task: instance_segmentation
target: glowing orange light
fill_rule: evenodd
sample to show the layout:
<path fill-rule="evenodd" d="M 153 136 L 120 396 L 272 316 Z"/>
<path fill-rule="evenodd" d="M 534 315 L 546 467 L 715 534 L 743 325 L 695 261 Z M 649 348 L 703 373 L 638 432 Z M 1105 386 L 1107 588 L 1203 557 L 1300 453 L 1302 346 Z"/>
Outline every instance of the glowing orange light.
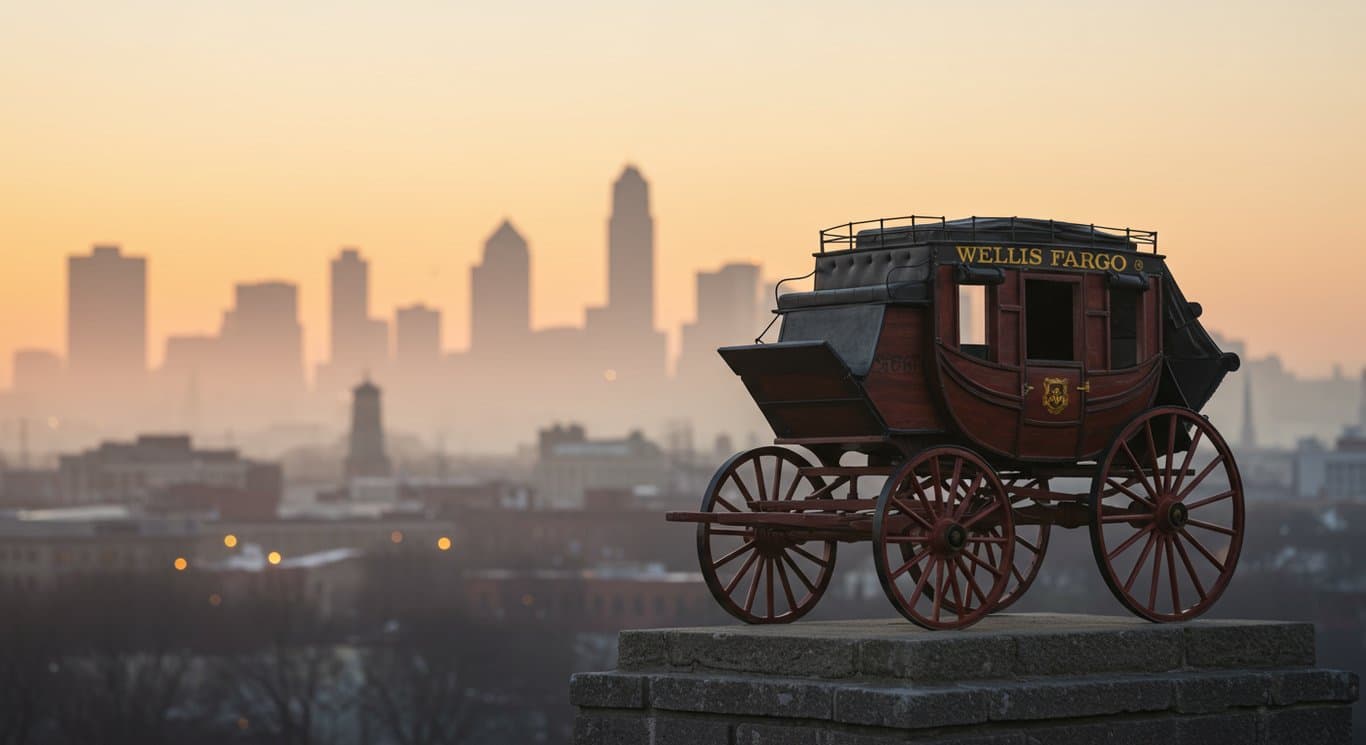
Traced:
<path fill-rule="evenodd" d="M 208 601 L 211 606 L 216 607 L 220 606 L 222 602 L 222 597 L 218 594 L 214 593 L 209 596 Z"/>
<path fill-rule="evenodd" d="M 190 563 L 183 557 L 177 557 L 173 562 L 173 567 L 178 571 L 183 571 L 187 569 Z"/>
<path fill-rule="evenodd" d="M 224 545 L 229 548 L 233 548 L 237 546 L 238 542 L 237 537 L 233 534 L 228 534 L 224 536 L 223 541 Z"/>
<path fill-rule="evenodd" d="M 246 717 L 242 717 L 237 720 L 236 724 L 239 730 L 244 730 L 248 729 L 249 725 L 249 721 Z"/>
<path fill-rule="evenodd" d="M 281 554 L 277 551 L 272 551 L 267 554 L 267 560 L 269 564 L 273 565 L 277 565 L 281 562 L 282 558 Z"/>
<path fill-rule="evenodd" d="M 534 597 L 530 594 L 525 594 L 522 598 L 522 605 L 529 607 L 534 604 Z"/>
<path fill-rule="evenodd" d="M 395 530 L 391 532 L 390 537 L 391 542 L 395 544 L 401 544 L 404 538 L 404 534 L 400 530 Z"/>
<path fill-rule="evenodd" d="M 450 538 L 442 535 L 437 541 L 437 546 L 440 551 L 448 551 L 452 546 L 452 542 Z"/>

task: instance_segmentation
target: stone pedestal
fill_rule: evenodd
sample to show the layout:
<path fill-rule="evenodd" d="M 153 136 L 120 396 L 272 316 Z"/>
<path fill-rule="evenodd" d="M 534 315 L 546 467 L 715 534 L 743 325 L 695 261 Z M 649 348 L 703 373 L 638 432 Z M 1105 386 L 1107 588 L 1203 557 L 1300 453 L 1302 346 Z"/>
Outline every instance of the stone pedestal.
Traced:
<path fill-rule="evenodd" d="M 573 676 L 570 697 L 577 708 L 574 743 L 724 745 L 877 745 L 902 742 L 966 745 L 1049 745 L 1103 743 L 1176 743 L 1248 745 L 1345 744 L 1351 741 L 1351 705 L 1358 697 L 1358 677 L 1350 672 L 1316 668 L 1313 626 L 1301 623 L 1207 620 L 1162 626 L 1127 618 L 1054 614 L 999 614 L 966 631 L 928 632 L 899 619 L 631 631 L 620 633 L 618 670 Z"/>

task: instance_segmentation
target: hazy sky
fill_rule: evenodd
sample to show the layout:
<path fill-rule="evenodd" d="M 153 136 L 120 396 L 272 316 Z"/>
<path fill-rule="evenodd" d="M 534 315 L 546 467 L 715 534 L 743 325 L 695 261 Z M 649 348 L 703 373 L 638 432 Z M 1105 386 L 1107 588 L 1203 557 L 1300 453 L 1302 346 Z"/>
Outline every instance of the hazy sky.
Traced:
<path fill-rule="evenodd" d="M 1187 296 L 1204 304 L 1208 326 L 1251 341 L 1252 353 L 1279 352 L 1300 372 L 1323 373 L 1333 361 L 1361 367 L 1366 265 L 1366 2 L 710 2 L 176 2 L 5 3 L 0 18 L 0 385 L 9 381 L 9 350 L 17 345 L 64 349 L 64 256 L 107 241 L 148 257 L 152 363 L 161 359 L 165 334 L 215 331 L 235 280 L 282 278 L 299 281 L 309 359 L 325 355 L 328 260 L 342 244 L 358 246 L 371 259 L 373 312 L 420 300 L 445 309 L 447 345 L 463 347 L 468 325 L 468 268 L 500 218 L 510 217 L 531 243 L 535 325 L 581 324 L 583 306 L 603 301 L 609 184 L 626 161 L 638 163 L 655 188 L 660 322 L 671 330 L 694 315 L 693 271 L 736 259 L 761 260 L 770 276 L 806 273 L 818 228 L 852 219 L 904 213 L 1025 215 L 1155 229 Z"/>

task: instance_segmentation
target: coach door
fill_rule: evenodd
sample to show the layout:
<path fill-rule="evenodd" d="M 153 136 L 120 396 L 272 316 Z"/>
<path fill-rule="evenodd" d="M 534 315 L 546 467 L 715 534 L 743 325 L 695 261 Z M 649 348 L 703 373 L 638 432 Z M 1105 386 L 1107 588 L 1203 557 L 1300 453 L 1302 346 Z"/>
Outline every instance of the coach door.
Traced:
<path fill-rule="evenodd" d="M 1029 274 L 1024 277 L 1024 325 L 1024 370 L 1019 445 L 1019 456 L 1029 458 L 1074 459 L 1077 453 L 1087 390 L 1084 367 L 1085 353 L 1081 275 L 1037 275 Z"/>

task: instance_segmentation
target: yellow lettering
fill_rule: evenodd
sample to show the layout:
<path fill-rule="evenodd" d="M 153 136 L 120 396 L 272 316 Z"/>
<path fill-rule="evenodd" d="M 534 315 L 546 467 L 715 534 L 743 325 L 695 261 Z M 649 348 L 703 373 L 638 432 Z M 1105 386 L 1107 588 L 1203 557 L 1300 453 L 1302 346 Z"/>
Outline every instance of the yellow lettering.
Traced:
<path fill-rule="evenodd" d="M 1095 257 L 1096 268 L 1103 271 L 1107 271 L 1111 268 L 1112 262 L 1112 256 L 1108 254 L 1100 254 Z"/>
<path fill-rule="evenodd" d="M 1064 268 L 1076 268 L 1078 264 L 1076 252 L 1072 251 L 1066 251 L 1063 264 Z"/>
<path fill-rule="evenodd" d="M 1095 269 L 1095 255 L 1088 252 L 1080 252 L 1080 264 L 1082 269 Z"/>
<path fill-rule="evenodd" d="M 1117 255 L 1112 258 L 1111 267 L 1114 271 L 1123 272 L 1127 267 L 1127 258 L 1121 255 Z"/>
<path fill-rule="evenodd" d="M 1038 265 L 1042 264 L 1043 258 L 1041 249 L 1037 248 L 1031 248 L 1029 251 L 1029 258 L 1028 263 L 1032 265 Z"/>
<path fill-rule="evenodd" d="M 973 262 L 976 247 L 972 246 L 958 245 L 956 247 L 960 261 L 961 262 L 969 263 Z"/>
<path fill-rule="evenodd" d="M 1054 266 L 1058 266 L 1062 265 L 1067 252 L 1059 249 L 1050 250 L 1050 265 Z"/>

